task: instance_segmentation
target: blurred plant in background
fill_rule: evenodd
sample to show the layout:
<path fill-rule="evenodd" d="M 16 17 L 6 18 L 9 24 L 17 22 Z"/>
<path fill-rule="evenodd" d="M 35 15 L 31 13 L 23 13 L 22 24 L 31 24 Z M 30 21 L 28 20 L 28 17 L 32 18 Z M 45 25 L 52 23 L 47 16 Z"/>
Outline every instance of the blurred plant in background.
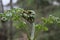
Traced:
<path fill-rule="evenodd" d="M 32 35 L 30 33 L 33 33 L 31 32 L 32 31 L 32 25 L 31 26 L 32 22 L 34 22 L 34 20 L 35 20 L 35 32 L 34 32 L 34 38 L 33 38 L 34 40 L 60 40 L 60 27 L 59 26 L 60 26 L 60 18 L 59 18 L 60 17 L 60 1 L 59 0 L 17 0 L 15 3 L 12 3 L 12 2 L 8 3 L 7 5 L 3 5 L 3 7 L 6 7 L 6 9 L 4 9 L 2 12 L 5 10 L 5 11 L 3 15 L 2 13 L 0 14 L 1 19 L 4 22 L 4 21 L 10 21 L 11 17 L 13 22 L 13 29 L 14 31 L 13 32 L 14 32 L 13 34 L 15 35 L 15 37 L 17 37 L 17 35 L 20 37 L 21 34 L 19 33 L 23 32 L 26 33 L 26 35 L 28 35 L 28 38 L 30 40 L 30 35 Z M 10 6 L 12 6 L 13 7 L 13 9 L 11 8 L 11 10 L 10 10 Z M 36 15 L 35 15 L 35 12 L 36 12 Z M 2 9 L 0 8 L 0 10 Z M 23 8 L 22 10 L 21 8 Z M 16 3 L 16 2 L 18 2 Z M 16 7 L 14 8 L 14 7 Z M 7 11 L 6 10 L 7 9 Z M 33 10 L 35 10 L 33 11 Z M 50 14 L 52 14 L 50 15 Z M 35 19 L 35 18 L 37 18 Z M 20 32 L 20 31 L 22 31 Z M 14 39 L 15 40 L 15 38 Z M 14 1 L 14 0 L 13 0 Z M 12 4 L 11 4 L 12 3 Z M 19 7 L 19 8 L 18 8 Z M 35 12 L 34 11 L 35 11 Z M 53 16 L 54 15 L 54 16 Z M 35 16 L 36 16 L 36 17 Z M 34 18 L 35 17 L 35 18 Z M 22 33 L 23 34 L 23 33 Z"/>
<path fill-rule="evenodd" d="M 26 32 L 28 36 L 28 39 L 30 40 L 30 32 L 28 31 L 28 26 L 27 26 L 26 22 L 24 22 L 21 17 L 22 17 L 27 20 L 28 22 L 33 22 L 33 20 L 32 19 L 34 19 L 34 15 L 36 14 L 34 12 L 31 14 L 32 10 L 30 11 L 30 10 L 26 11 L 24 9 L 20 9 L 20 8 L 16 9 L 15 8 L 4 12 L 4 14 L 0 14 L 0 16 L 2 21 L 7 21 L 10 20 L 11 17 L 12 17 L 13 22 L 15 23 L 13 25 L 16 27 L 16 29 L 18 29 L 19 31 L 22 30 L 23 32 Z M 37 40 L 36 38 L 37 38 L 39 33 L 40 33 L 41 30 L 43 32 L 43 31 L 49 31 L 50 32 L 52 29 L 51 29 L 51 26 L 53 29 L 57 30 L 57 29 L 60 26 L 60 18 L 59 17 L 55 17 L 55 16 L 49 15 L 49 17 L 48 18 L 44 18 L 43 16 L 41 20 L 42 20 L 42 23 L 41 24 L 35 24 L 35 32 L 34 32 L 34 39 L 33 40 Z M 29 18 L 30 16 L 32 19 Z M 30 19 L 28 20 L 28 18 Z M 28 21 L 31 20 L 31 21 Z M 31 15 L 32 15 L 32 16 Z"/>

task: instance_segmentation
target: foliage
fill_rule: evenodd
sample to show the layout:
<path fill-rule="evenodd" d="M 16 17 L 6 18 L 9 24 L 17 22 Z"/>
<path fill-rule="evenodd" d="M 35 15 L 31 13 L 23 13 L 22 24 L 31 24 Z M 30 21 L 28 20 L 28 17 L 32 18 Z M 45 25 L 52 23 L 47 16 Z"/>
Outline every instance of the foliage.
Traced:
<path fill-rule="evenodd" d="M 60 18 L 58 17 L 54 17 L 56 16 L 49 15 L 49 17 L 47 18 L 42 17 L 43 23 L 45 24 L 49 24 L 58 23 L 56 24 L 60 23 Z"/>
<path fill-rule="evenodd" d="M 19 8 L 13 8 L 13 9 L 5 11 L 5 12 L 0 14 L 1 20 L 2 21 L 4 22 L 10 20 L 11 19 L 14 23 L 15 21 L 14 26 L 18 29 L 22 29 L 23 31 L 27 31 L 28 32 L 26 29 L 26 24 L 27 26 L 26 22 L 24 22 L 22 18 L 23 18 L 29 22 L 29 23 L 33 23 L 34 22 L 35 12 L 32 10 L 26 10 Z"/>
<path fill-rule="evenodd" d="M 36 26 L 35 39 L 39 36 L 39 32 L 42 30 L 43 31 L 47 31 L 47 32 L 51 30 L 56 30 L 58 29 L 56 28 L 60 29 L 60 18 L 58 17 L 52 16 L 54 15 L 49 15 L 48 18 L 46 18 L 42 17 L 41 21 L 42 19 L 42 23 L 41 24 L 37 24 Z M 52 28 L 53 28 L 54 29 L 52 29 Z"/>
<path fill-rule="evenodd" d="M 10 10 L 3 12 L 5 13 L 0 13 L 1 21 L 5 21 L 3 22 L 7 21 L 11 19 L 15 22 L 14 25 L 15 25 L 17 29 L 23 29 L 28 32 L 28 30 L 26 30 L 26 25 L 27 27 L 26 21 L 25 23 L 22 19 L 22 17 L 28 21 L 28 22 L 33 23 L 34 21 L 35 16 L 35 12 L 32 10 L 25 10 L 20 8 L 14 9 L 16 8 Z M 36 40 L 36 37 L 38 36 L 37 33 L 38 35 L 41 30 L 46 31 L 48 31 L 49 30 L 47 26 L 47 24 L 54 24 L 54 23 L 59 25 L 60 23 L 60 18 L 58 17 L 54 17 L 56 16 L 49 15 L 49 17 L 47 18 L 42 17 L 42 24 L 36 24 L 35 27 L 35 34 L 34 38 L 35 36 L 34 40 Z M 30 36 L 29 35 L 29 37 L 30 37 Z"/>
<path fill-rule="evenodd" d="M 19 8 L 14 9 L 16 8 L 6 11 L 5 12 L 0 14 L 0 18 L 1 16 L 3 20 L 5 20 L 5 19 L 8 20 L 11 18 L 13 19 L 11 20 L 19 20 L 20 18 L 21 17 L 22 17 L 29 21 L 30 23 L 32 21 L 33 23 L 35 12 L 31 10 L 27 10 L 27 11 L 23 9 Z M 4 18 L 4 19 L 3 19 L 3 18 Z"/>

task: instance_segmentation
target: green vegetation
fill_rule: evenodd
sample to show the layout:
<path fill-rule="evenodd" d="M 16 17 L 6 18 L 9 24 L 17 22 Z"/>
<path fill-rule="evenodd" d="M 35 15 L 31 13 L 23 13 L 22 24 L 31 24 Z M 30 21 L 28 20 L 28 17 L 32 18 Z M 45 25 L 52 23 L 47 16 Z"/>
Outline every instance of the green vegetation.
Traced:
<path fill-rule="evenodd" d="M 2 22 L 7 21 L 11 19 L 13 20 L 14 24 L 13 24 L 16 28 L 17 29 L 21 29 L 26 32 L 28 33 L 28 39 L 30 40 L 30 35 L 28 30 L 27 29 L 28 25 L 27 27 L 26 21 L 25 23 L 22 19 L 22 17 L 28 21 L 30 23 L 34 23 L 35 13 L 33 10 L 25 10 L 20 8 L 16 9 L 15 8 L 10 10 L 3 12 L 5 13 L 0 13 L 1 21 L 4 21 Z M 56 25 L 56 27 L 59 27 L 60 25 L 60 18 L 58 17 L 54 17 L 56 16 L 49 15 L 49 17 L 47 18 L 42 17 L 42 19 L 41 17 L 42 23 L 40 24 L 35 24 L 35 26 L 34 39 L 32 40 L 38 40 L 36 39 L 38 35 L 41 30 L 44 31 L 48 31 L 49 29 L 48 25 L 49 26 Z"/>

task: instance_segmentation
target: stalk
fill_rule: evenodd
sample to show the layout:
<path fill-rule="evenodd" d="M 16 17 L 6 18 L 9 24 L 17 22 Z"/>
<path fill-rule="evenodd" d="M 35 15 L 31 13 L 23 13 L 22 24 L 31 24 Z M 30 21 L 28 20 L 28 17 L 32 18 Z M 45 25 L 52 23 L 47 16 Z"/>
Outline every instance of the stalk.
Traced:
<path fill-rule="evenodd" d="M 35 28 L 35 23 L 32 23 L 32 27 L 31 38 L 29 39 L 34 40 Z"/>

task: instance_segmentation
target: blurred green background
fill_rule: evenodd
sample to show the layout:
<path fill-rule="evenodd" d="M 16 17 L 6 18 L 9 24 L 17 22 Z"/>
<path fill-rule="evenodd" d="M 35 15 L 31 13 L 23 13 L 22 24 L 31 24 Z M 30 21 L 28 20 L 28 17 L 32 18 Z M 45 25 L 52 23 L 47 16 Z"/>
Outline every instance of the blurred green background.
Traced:
<path fill-rule="evenodd" d="M 36 19 L 35 22 L 36 24 L 41 24 L 43 22 L 41 21 L 41 17 L 45 17 L 45 18 L 48 18 L 49 15 L 52 15 L 57 17 L 60 17 L 60 0 L 13 0 L 12 6 L 13 5 L 13 8 L 22 8 L 26 10 L 34 10 L 36 12 Z M 47 24 L 49 26 L 48 28 L 50 28 L 50 30 L 45 32 L 45 31 L 39 31 L 38 37 L 37 37 L 37 40 L 60 40 L 60 27 L 57 27 L 57 24 L 53 24 L 52 26 Z M 19 40 L 19 39 L 24 40 L 24 39 L 21 39 L 21 38 L 23 38 L 22 36 L 26 37 L 26 33 L 24 29 L 21 29 L 19 32 L 17 32 L 19 29 L 17 29 L 15 27 L 13 27 L 14 35 L 13 36 L 14 36 L 14 40 Z M 5 10 L 10 10 L 10 7 L 11 5 L 10 5 L 10 0 L 7 1 L 7 0 L 2 0 L 2 3 L 3 3 L 3 8 L 5 12 Z M 32 29 L 30 27 L 29 28 L 27 27 L 27 29 L 30 29 L 29 31 Z M 0 12 L 1 12 L 1 6 L 0 6 Z M 30 25 L 27 23 L 29 27 Z M 21 30 L 25 32 L 21 32 Z M 21 38 L 18 37 L 21 37 Z M 9 31 L 8 32 L 9 33 Z M 20 33 L 22 33 L 20 34 Z M 23 35 L 21 36 L 21 35 Z M 1 2 L 0 2 L 1 3 Z M 1 5 L 1 4 L 0 5 Z M 15 23 L 14 23 L 15 24 Z M 9 25 L 9 24 L 8 25 Z M 60 24 L 59 25 L 60 25 Z M 56 27 L 55 27 L 56 26 Z M 25 33 L 25 34 L 24 33 Z"/>

